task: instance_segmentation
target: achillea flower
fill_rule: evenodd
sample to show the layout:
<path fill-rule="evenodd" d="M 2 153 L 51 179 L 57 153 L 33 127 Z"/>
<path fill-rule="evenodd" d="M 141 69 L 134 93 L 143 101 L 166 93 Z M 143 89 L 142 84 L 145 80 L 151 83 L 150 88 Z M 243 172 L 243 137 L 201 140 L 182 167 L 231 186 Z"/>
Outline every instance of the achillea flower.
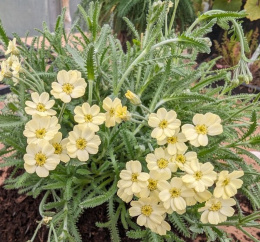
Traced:
<path fill-rule="evenodd" d="M 185 182 L 189 188 L 194 188 L 197 192 L 201 192 L 205 191 L 208 187 L 212 186 L 217 177 L 217 173 L 213 171 L 214 168 L 212 164 L 208 162 L 203 164 L 198 162 L 197 160 L 193 160 L 189 163 L 184 165 L 184 170 L 187 174 L 182 177 L 183 182 Z"/>
<path fill-rule="evenodd" d="M 194 152 L 190 151 L 192 152 L 182 153 L 178 153 L 174 155 L 173 154 L 172 161 L 175 162 L 179 169 L 183 170 L 184 172 L 184 165 L 191 162 L 193 160 L 194 160 L 198 161 L 197 154 L 198 153 Z"/>
<path fill-rule="evenodd" d="M 125 202 L 128 203 L 133 199 L 133 195 L 135 194 L 132 194 L 128 195 L 125 191 L 125 189 L 120 187 L 117 192 L 118 197 Z"/>
<path fill-rule="evenodd" d="M 197 147 L 202 146 L 206 146 L 208 143 L 208 135 L 213 136 L 221 134 L 223 132 L 223 128 L 221 124 L 221 120 L 219 116 L 215 114 L 211 113 L 206 113 L 205 115 L 201 114 L 196 114 L 193 118 L 193 122 L 195 126 L 191 124 L 186 124 L 182 126 L 182 131 L 193 146 Z"/>
<path fill-rule="evenodd" d="M 24 132 L 23 133 L 26 138 L 27 136 L 27 140 L 28 144 L 33 143 L 37 143 L 42 140 L 46 140 L 48 141 L 54 138 L 55 135 L 61 127 L 59 123 L 58 125 L 58 120 L 56 116 L 51 117 L 49 116 L 43 117 L 36 114 L 32 116 L 32 120 L 26 123 Z"/>
<path fill-rule="evenodd" d="M 193 190 L 187 187 L 186 187 L 181 178 L 175 177 L 171 179 L 170 183 L 166 182 L 168 181 L 163 181 L 158 184 L 159 189 L 161 192 L 159 193 L 159 197 L 163 204 L 166 210 L 171 209 L 172 211 L 176 211 L 178 214 L 182 214 L 186 211 L 186 207 L 187 205 L 185 199 L 185 198 L 190 197 L 192 197 L 194 194 Z"/>
<path fill-rule="evenodd" d="M 74 117 L 75 121 L 78 123 L 90 128 L 91 129 L 95 132 L 97 132 L 99 129 L 99 125 L 103 124 L 106 118 L 105 115 L 106 114 L 100 113 L 100 109 L 99 106 L 95 105 L 91 106 L 87 103 L 85 103 L 81 106 L 83 107 L 79 106 L 75 107 L 74 112 L 76 114 Z"/>
<path fill-rule="evenodd" d="M 58 82 L 54 82 L 52 83 L 52 87 L 51 94 L 57 99 L 61 99 L 64 103 L 68 103 L 70 102 L 72 98 L 78 98 L 84 95 L 87 84 L 83 78 L 81 78 L 81 74 L 80 72 L 76 70 L 72 70 L 68 71 L 63 70 L 58 72 L 57 79 Z"/>
<path fill-rule="evenodd" d="M 194 194 L 192 197 L 189 197 L 185 198 L 185 200 L 187 204 L 187 206 L 192 206 L 196 204 L 197 202 L 202 203 L 209 200 L 212 196 L 211 192 L 207 190 L 206 190 L 202 192 L 198 192 L 194 189 L 193 188 Z"/>
<path fill-rule="evenodd" d="M 61 132 L 57 132 L 59 133 L 55 134 L 54 138 L 48 142 L 54 147 L 55 151 L 53 152 L 58 155 L 59 155 L 60 160 L 66 163 L 70 160 L 70 158 L 67 153 L 67 149 L 66 147 L 69 140 L 66 138 L 62 140 L 62 134 Z"/>
<path fill-rule="evenodd" d="M 116 123 L 121 123 L 122 121 L 122 119 L 120 117 L 116 116 L 116 111 L 120 106 L 120 108 L 122 107 L 121 100 L 117 98 L 113 99 L 115 100 L 113 101 L 108 97 L 103 100 L 103 107 L 105 111 L 107 111 L 105 115 L 106 115 L 106 119 L 105 124 L 106 127 L 110 127 L 115 126 Z"/>
<path fill-rule="evenodd" d="M 212 197 L 209 201 L 207 201 L 204 207 L 198 209 L 199 212 L 203 212 L 200 219 L 202 223 L 218 224 L 226 221 L 228 216 L 229 217 L 233 216 L 233 215 L 235 211 L 231 206 L 235 205 L 236 204 L 235 200 L 231 198 L 227 199 L 217 198 Z"/>
<path fill-rule="evenodd" d="M 164 212 L 165 214 L 165 209 L 160 205 L 158 205 L 158 201 L 157 200 L 150 197 L 148 198 L 141 198 L 137 201 L 132 201 L 131 204 L 131 208 L 129 209 L 129 213 L 131 217 L 139 216 L 137 218 L 137 223 L 138 225 L 147 227 L 153 230 L 156 230 L 156 227 L 161 224 L 164 219 L 163 216 Z"/>
<path fill-rule="evenodd" d="M 158 145 L 163 145 L 167 144 L 167 150 L 170 155 L 174 155 L 178 153 L 184 153 L 188 148 L 185 143 L 187 140 L 184 134 L 179 132 L 180 130 L 179 128 L 175 130 L 175 134 L 174 135 L 169 137 L 165 137 L 165 139 L 157 141 Z"/>
<path fill-rule="evenodd" d="M 24 156 L 24 162 L 25 160 L 24 166 L 25 170 L 29 173 L 33 173 L 36 172 L 36 174 L 40 177 L 46 177 L 49 175 L 49 171 L 55 169 L 58 164 L 59 164 L 60 160 L 58 155 L 54 153 L 54 147 L 47 142 L 49 141 L 41 140 L 38 144 L 32 143 L 27 146 L 26 151 L 27 152 Z"/>
<path fill-rule="evenodd" d="M 127 111 L 127 107 L 125 106 L 119 105 L 116 110 L 116 115 L 115 113 L 116 118 L 120 118 L 121 120 L 126 121 L 130 119 L 131 118 L 131 114 Z"/>
<path fill-rule="evenodd" d="M 154 232 L 162 236 L 162 235 L 166 235 L 167 231 L 170 231 L 171 230 L 171 226 L 164 220 L 161 222 L 162 223 L 157 225 L 152 229 L 150 229 Z"/>
<path fill-rule="evenodd" d="M 155 138 L 159 141 L 163 140 L 167 137 L 171 137 L 172 136 L 176 133 L 176 129 L 180 127 L 181 123 L 181 122 L 178 118 L 177 120 L 177 115 L 175 111 L 172 110 L 168 112 L 165 108 L 159 108 L 156 114 L 154 113 L 150 114 L 148 122 L 149 126 L 153 127 L 154 128 L 151 134 L 151 137 Z"/>
<path fill-rule="evenodd" d="M 51 108 L 54 106 L 55 102 L 54 100 L 49 100 L 49 94 L 46 92 L 41 93 L 40 95 L 36 92 L 32 92 L 31 95 L 32 101 L 27 101 L 24 103 L 28 106 L 26 107 L 25 108 L 25 112 L 30 115 L 39 114 L 37 115 L 44 116 L 51 116 L 56 115 L 56 111 L 52 110 Z"/>
<path fill-rule="evenodd" d="M 139 97 L 134 93 L 129 90 L 127 90 L 127 92 L 125 94 L 126 98 L 129 99 L 132 104 L 136 105 L 140 105 L 141 103 L 141 101 Z"/>
<path fill-rule="evenodd" d="M 171 173 L 177 171 L 177 167 L 175 163 L 173 162 L 171 162 L 171 156 L 165 149 L 161 148 L 156 148 L 154 152 L 155 153 L 151 153 L 146 156 L 146 160 L 148 169 L 151 171 L 153 170 L 159 173 L 165 177 L 165 180 L 169 179 L 171 177 Z"/>
<path fill-rule="evenodd" d="M 230 173 L 227 171 L 221 171 L 219 174 L 218 179 L 216 183 L 216 187 L 214 190 L 214 195 L 216 198 L 220 198 L 221 196 L 224 200 L 233 196 L 237 193 L 237 189 L 241 188 L 243 181 L 240 179 L 236 179 L 244 175 L 244 172 L 242 171 L 234 171 L 231 173 Z"/>
<path fill-rule="evenodd" d="M 10 68 L 6 61 L 2 61 L 1 65 L 0 76 L 0 81 L 2 81 L 5 77 L 9 78 L 12 77 L 12 73 L 10 72 Z"/>
<path fill-rule="evenodd" d="M 18 55 L 19 53 L 19 51 L 16 46 L 16 38 L 15 38 L 11 41 L 10 39 L 8 46 L 7 51 L 6 49 L 5 55 L 11 54 L 10 53 L 14 55 Z"/>
<path fill-rule="evenodd" d="M 132 160 L 126 163 L 126 170 L 122 170 L 120 173 L 120 178 L 122 178 L 118 181 L 117 186 L 120 189 L 124 189 L 124 193 L 125 193 L 129 196 L 140 193 L 142 189 L 146 187 L 148 183 L 148 180 L 150 176 L 146 173 L 141 171 L 142 167 L 140 162 L 136 160 L 134 161 Z M 120 195 L 118 192 L 118 196 L 120 197 Z"/>
<path fill-rule="evenodd" d="M 67 144 L 67 151 L 68 155 L 72 158 L 76 158 L 76 157 L 81 161 L 87 161 L 89 158 L 89 154 L 97 154 L 99 145 L 101 144 L 101 141 L 98 135 L 95 135 L 94 131 L 89 128 L 90 127 L 86 127 L 79 125 L 75 125 L 73 131 L 69 132 L 69 138 L 68 136 L 69 141 Z"/>

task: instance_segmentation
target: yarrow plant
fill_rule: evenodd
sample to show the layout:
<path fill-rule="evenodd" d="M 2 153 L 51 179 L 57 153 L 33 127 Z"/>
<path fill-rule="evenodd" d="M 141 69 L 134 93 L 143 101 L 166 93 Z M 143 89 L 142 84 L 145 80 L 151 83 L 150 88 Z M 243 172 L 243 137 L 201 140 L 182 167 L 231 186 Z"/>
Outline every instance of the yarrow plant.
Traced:
<path fill-rule="evenodd" d="M 258 100 L 259 96 L 252 94 L 230 96 L 235 82 L 228 81 L 241 65 L 223 70 L 212 70 L 215 60 L 195 66 L 198 53 L 209 53 L 211 42 L 205 35 L 210 32 L 215 23 L 230 31 L 241 44 L 241 63 L 247 63 L 244 53 L 247 47 L 241 26 L 237 21 L 245 16 L 244 12 L 226 12 L 215 10 L 202 14 L 185 32 L 180 34 L 167 24 L 169 7 L 175 8 L 169 20 L 174 21 L 178 2 L 163 1 L 151 6 L 147 15 L 147 27 L 144 34 L 139 34 L 129 20 L 126 21 L 135 38 L 134 43 L 127 43 L 127 52 L 123 51 L 119 41 L 115 38 L 109 25 L 98 26 L 100 4 L 91 3 L 87 12 L 79 5 L 79 10 L 89 29 L 88 35 L 75 23 L 70 33 L 66 35 L 63 27 L 64 11 L 57 21 L 54 34 L 50 32 L 44 23 L 42 32 L 44 42 L 35 36 L 31 49 L 27 47 L 15 33 L 15 40 L 9 42 L 4 30 L 0 24 L 0 37 L 6 49 L 7 60 L 2 60 L 0 80 L 11 87 L 12 94 L 8 94 L 0 116 L 1 142 L 5 146 L 0 151 L 4 161 L 0 166 L 13 166 L 13 172 L 5 182 L 5 189 L 15 189 L 34 197 L 44 194 L 39 209 L 42 219 L 38 224 L 32 242 L 41 226 L 48 226 L 48 241 L 84 241 L 77 228 L 77 222 L 84 209 L 91 208 L 107 203 L 108 222 L 96 222 L 96 226 L 110 229 L 111 240 L 120 241 L 118 223 L 122 224 L 129 238 L 147 241 L 180 241 L 184 238 L 194 239 L 204 232 L 209 241 L 230 241 L 229 235 L 219 226 L 231 225 L 235 226 L 256 242 L 254 237 L 246 231 L 245 227 L 259 227 L 257 220 L 259 216 L 259 175 L 256 170 L 245 162 L 241 154 L 249 157 L 259 164 L 260 160 L 246 148 L 259 148 L 260 136 L 253 133 L 257 127 Z M 252 203 L 251 215 L 244 215 L 238 199 L 243 195 Z M 225 86 L 211 87 L 217 80 L 225 80 Z M 78 31 L 80 35 L 74 35 L 74 30 Z"/>

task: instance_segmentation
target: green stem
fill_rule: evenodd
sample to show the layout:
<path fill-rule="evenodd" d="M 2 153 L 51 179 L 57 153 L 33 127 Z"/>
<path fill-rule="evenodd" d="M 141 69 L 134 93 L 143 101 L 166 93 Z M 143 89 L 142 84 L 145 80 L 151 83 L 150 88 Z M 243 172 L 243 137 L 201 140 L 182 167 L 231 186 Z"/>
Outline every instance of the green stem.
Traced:
<path fill-rule="evenodd" d="M 88 95 L 88 102 L 90 106 L 92 102 L 93 88 L 93 80 L 89 80 L 89 87 L 88 92 L 89 90 Z"/>
<path fill-rule="evenodd" d="M 62 119 L 62 116 L 64 112 L 66 107 L 66 103 L 63 103 L 61 110 L 59 114 L 58 121 L 60 123 Z"/>
<path fill-rule="evenodd" d="M 64 205 L 63 212 L 64 210 L 65 216 L 63 224 L 63 230 L 60 236 L 60 240 L 63 241 L 65 240 L 63 240 L 65 236 L 65 235 L 64 231 L 68 231 L 68 207 L 67 200 Z"/>
<path fill-rule="evenodd" d="M 171 30 L 175 19 L 176 13 L 177 8 L 179 3 L 179 0 L 175 0 L 174 9 L 171 19 L 168 30 L 168 32 L 169 34 Z"/>
<path fill-rule="evenodd" d="M 56 233 L 55 229 L 53 225 L 53 223 L 51 223 L 50 226 L 50 228 L 53 232 L 55 242 L 58 242 L 58 237 Z"/>
<path fill-rule="evenodd" d="M 151 113 L 149 109 L 143 105 L 141 103 L 140 107 L 149 113 Z"/>
<path fill-rule="evenodd" d="M 130 114 L 134 117 L 147 121 L 147 118 L 144 117 L 140 115 L 134 113 Z"/>
<path fill-rule="evenodd" d="M 259 240 L 258 240 L 245 230 L 241 227 L 243 226 L 241 226 L 236 227 L 240 230 L 246 235 L 250 238 L 255 242 L 259 242 Z"/>
<path fill-rule="evenodd" d="M 39 229 L 40 229 L 43 222 L 42 220 L 38 225 L 34 232 L 33 236 L 30 241 L 31 242 L 33 242 L 37 234 Z"/>
<path fill-rule="evenodd" d="M 43 206 L 45 203 L 47 198 L 50 193 L 50 191 L 47 191 L 44 196 L 42 200 L 41 201 L 40 205 L 39 206 L 39 212 L 42 218 L 43 216 L 44 218 L 43 211 Z"/>
<path fill-rule="evenodd" d="M 37 86 L 38 88 L 39 86 L 39 92 L 44 92 L 44 89 L 43 84 L 36 79 L 34 77 L 31 73 L 24 68 L 23 69 L 23 73 L 24 73 L 34 81 L 34 82 Z"/>

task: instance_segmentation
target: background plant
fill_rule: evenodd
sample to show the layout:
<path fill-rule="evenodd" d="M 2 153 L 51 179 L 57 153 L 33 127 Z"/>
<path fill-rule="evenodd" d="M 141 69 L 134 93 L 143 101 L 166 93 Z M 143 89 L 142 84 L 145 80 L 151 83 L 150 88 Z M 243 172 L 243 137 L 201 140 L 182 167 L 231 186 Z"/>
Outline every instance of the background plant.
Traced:
<path fill-rule="evenodd" d="M 259 148 L 260 137 L 253 134 L 258 125 L 257 116 L 259 112 L 259 95 L 249 94 L 234 96 L 228 95 L 234 86 L 230 79 L 230 72 L 237 70 L 238 66 L 216 71 L 211 69 L 217 60 L 206 62 L 195 69 L 197 53 L 209 53 L 211 42 L 205 35 L 212 30 L 212 25 L 217 24 L 226 29 L 231 28 L 237 39 L 241 44 L 241 66 L 247 62 L 244 52 L 248 50 L 241 26 L 237 21 L 245 16 L 244 12 L 237 13 L 214 10 L 203 14 L 181 35 L 177 34 L 172 26 L 166 25 L 168 21 L 167 12 L 169 1 L 165 4 L 150 8 L 147 17 L 147 26 L 142 36 L 130 21 L 126 21 L 136 40 L 133 45 L 127 42 L 127 53 L 123 51 L 119 41 L 115 37 L 109 25 L 99 26 L 100 4 L 91 3 L 87 12 L 79 6 L 82 17 L 89 30 L 89 35 L 85 34 L 76 22 L 73 26 L 70 35 L 66 35 L 63 26 L 64 12 L 57 20 L 55 32 L 51 33 L 43 22 L 43 30 L 38 30 L 49 44 L 37 37 L 33 39 L 32 48 L 27 48 L 18 35 L 14 34 L 19 45 L 22 67 L 19 84 L 15 86 L 10 78 L 4 78 L 5 83 L 10 84 L 12 92 L 18 95 L 19 103 L 12 103 L 5 108 L 0 116 L 1 140 L 5 147 L 1 149 L 1 155 L 8 155 L 0 166 L 13 166 L 14 170 L 5 183 L 5 188 L 10 189 L 16 188 L 21 193 L 26 193 L 35 197 L 44 194 L 39 210 L 43 220 L 39 223 L 36 233 L 39 227 L 45 224 L 49 227 L 48 241 L 82 241 L 81 237 L 76 226 L 76 222 L 85 208 L 92 208 L 107 203 L 108 220 L 104 223 L 95 223 L 98 227 L 109 228 L 112 241 L 120 241 L 117 224 L 119 220 L 127 231 L 128 237 L 148 241 L 174 240 L 182 241 L 181 237 L 173 232 L 177 230 L 183 237 L 194 239 L 198 234 L 205 233 L 209 240 L 214 241 L 218 240 L 223 241 L 228 240 L 227 234 L 218 226 L 223 225 L 234 225 L 255 241 L 258 241 L 245 231 L 244 227 L 260 227 L 256 221 L 259 217 L 259 175 L 252 166 L 246 164 L 240 154 L 245 155 L 260 163 L 259 159 L 246 148 Z M 190 207 L 184 215 L 174 213 L 166 218 L 174 229 L 165 236 L 161 237 L 147 229 L 142 229 L 130 218 L 126 205 L 116 194 L 120 171 L 125 168 L 125 163 L 130 160 L 139 160 L 146 170 L 145 156 L 156 147 L 155 141 L 150 138 L 151 128 L 146 125 L 149 112 L 153 112 L 164 106 L 167 110 L 174 109 L 183 123 L 190 123 L 194 114 L 212 112 L 220 116 L 224 127 L 224 134 L 211 138 L 209 145 L 203 148 L 188 147 L 192 150 L 196 151 L 201 162 L 211 162 L 217 172 L 224 170 L 232 171 L 240 169 L 244 170 L 243 185 L 240 191 L 251 201 L 254 212 L 247 216 L 243 214 L 238 201 L 236 205 L 238 213 L 225 222 L 218 225 L 204 224 L 199 221 L 200 215 L 197 211 L 198 206 Z M 71 102 L 63 110 L 61 101 L 56 100 L 54 108 L 61 117 L 62 132 L 65 137 L 75 124 L 73 111 L 76 106 L 88 101 L 101 106 L 105 97 L 119 97 L 132 115 L 132 119 L 109 129 L 103 125 L 98 133 L 101 139 L 100 152 L 85 163 L 73 158 L 68 164 L 61 163 L 45 178 L 40 178 L 36 175 L 23 172 L 26 139 L 22 134 L 29 117 L 24 111 L 26 100 L 30 100 L 30 91 L 49 92 L 59 70 L 79 70 L 88 84 L 86 95 Z M 142 106 L 131 105 L 124 96 L 128 89 L 138 94 L 142 102 Z M 9 42 L 2 27 L 0 27 L 0 37 L 6 48 Z M 211 84 L 223 79 L 227 81 L 223 87 L 212 88 Z M 73 31 L 77 29 L 82 37 L 73 36 Z"/>

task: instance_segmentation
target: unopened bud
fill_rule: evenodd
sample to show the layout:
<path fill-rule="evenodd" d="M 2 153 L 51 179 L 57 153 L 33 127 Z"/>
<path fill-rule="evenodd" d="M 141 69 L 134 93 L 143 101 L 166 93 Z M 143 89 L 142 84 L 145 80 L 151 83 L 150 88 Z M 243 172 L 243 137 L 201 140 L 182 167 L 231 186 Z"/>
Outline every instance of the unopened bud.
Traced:
<path fill-rule="evenodd" d="M 137 95 L 129 90 L 128 90 L 125 95 L 127 99 L 129 99 L 132 104 L 136 105 L 140 105 L 141 103 L 141 101 L 139 97 L 137 96 L 139 95 Z"/>

